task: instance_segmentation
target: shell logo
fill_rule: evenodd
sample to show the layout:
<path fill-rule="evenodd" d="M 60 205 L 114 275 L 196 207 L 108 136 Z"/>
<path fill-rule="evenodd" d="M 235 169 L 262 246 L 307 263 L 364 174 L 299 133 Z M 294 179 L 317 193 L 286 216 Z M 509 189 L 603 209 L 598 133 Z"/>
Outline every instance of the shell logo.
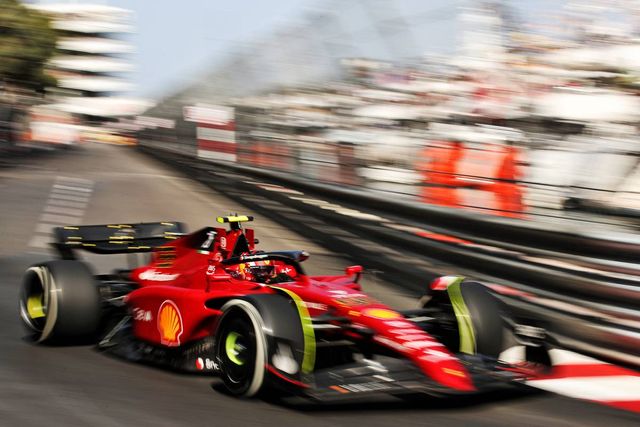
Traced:
<path fill-rule="evenodd" d="M 180 312 L 176 304 L 170 300 L 166 300 L 161 305 L 159 309 L 157 318 L 158 322 L 157 324 L 160 335 L 161 344 L 169 346 L 180 346 L 180 337 L 183 332 L 183 325 Z"/>
<path fill-rule="evenodd" d="M 199 370 L 203 370 L 205 366 L 204 361 L 201 357 L 198 357 L 196 360 L 196 368 Z"/>
<path fill-rule="evenodd" d="M 384 320 L 397 319 L 403 317 L 398 313 L 389 309 L 379 308 L 372 308 L 363 310 L 363 314 L 370 317 Z"/>

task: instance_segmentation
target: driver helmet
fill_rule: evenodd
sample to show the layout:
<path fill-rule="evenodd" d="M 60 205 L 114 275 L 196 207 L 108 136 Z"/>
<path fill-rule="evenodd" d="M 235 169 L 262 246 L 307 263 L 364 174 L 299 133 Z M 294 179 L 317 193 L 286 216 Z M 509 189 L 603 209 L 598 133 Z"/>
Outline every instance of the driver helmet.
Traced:
<path fill-rule="evenodd" d="M 246 263 L 244 268 L 245 276 L 250 276 L 245 280 L 250 280 L 261 283 L 265 283 L 273 276 L 274 272 L 274 267 L 269 260 L 265 261 L 257 261 Z"/>
<path fill-rule="evenodd" d="M 271 277 L 273 276 L 274 271 L 274 267 L 269 260 L 264 261 L 255 261 L 238 264 L 232 273 L 232 275 L 239 279 L 264 283 Z"/>

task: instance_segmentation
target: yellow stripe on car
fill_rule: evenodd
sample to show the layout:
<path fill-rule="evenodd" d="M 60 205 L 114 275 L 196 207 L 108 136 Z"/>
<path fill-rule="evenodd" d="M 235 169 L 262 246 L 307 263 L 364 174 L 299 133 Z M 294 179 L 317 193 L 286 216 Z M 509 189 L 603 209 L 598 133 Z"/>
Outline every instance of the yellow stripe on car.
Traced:
<path fill-rule="evenodd" d="M 468 354 L 476 354 L 476 343 L 474 327 L 467 307 L 462 296 L 461 289 L 461 284 L 464 278 L 460 277 L 455 280 L 455 282 L 448 286 L 447 290 L 456 318 L 458 325 L 460 340 L 460 352 Z"/>
<path fill-rule="evenodd" d="M 316 347 L 315 334 L 313 329 L 311 317 L 304 302 L 295 292 L 279 287 L 272 287 L 275 289 L 281 290 L 289 295 L 295 303 L 300 317 L 304 339 L 304 354 L 301 368 L 302 374 L 307 374 L 313 371 L 315 365 L 316 351 Z"/>

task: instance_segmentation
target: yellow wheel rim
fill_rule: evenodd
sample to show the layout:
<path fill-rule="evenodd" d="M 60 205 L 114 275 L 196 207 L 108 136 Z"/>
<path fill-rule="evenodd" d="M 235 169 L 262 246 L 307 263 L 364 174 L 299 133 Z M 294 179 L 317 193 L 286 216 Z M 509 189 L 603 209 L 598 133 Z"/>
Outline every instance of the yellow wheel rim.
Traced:
<path fill-rule="evenodd" d="M 27 311 L 30 317 L 33 319 L 45 317 L 45 314 L 43 304 L 43 294 L 38 295 L 30 296 L 27 301 Z"/>

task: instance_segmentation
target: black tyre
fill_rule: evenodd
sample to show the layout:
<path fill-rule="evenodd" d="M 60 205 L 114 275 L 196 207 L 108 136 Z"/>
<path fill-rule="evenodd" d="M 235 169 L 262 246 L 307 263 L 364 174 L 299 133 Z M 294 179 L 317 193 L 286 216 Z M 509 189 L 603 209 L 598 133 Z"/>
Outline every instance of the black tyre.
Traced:
<path fill-rule="evenodd" d="M 504 311 L 503 303 L 499 300 L 490 292 L 488 288 L 477 282 L 463 282 L 461 285 L 461 293 L 470 316 L 474 331 L 476 353 L 492 357 L 497 358 L 505 348 L 504 344 L 505 332 L 505 322 L 502 316 Z"/>
<path fill-rule="evenodd" d="M 71 260 L 58 260 L 32 266 L 26 271 L 23 282 L 20 297 L 20 315 L 34 342 L 43 343 L 71 344 L 85 342 L 96 336 L 101 316 L 100 299 L 94 276 L 86 264 Z"/>
<path fill-rule="evenodd" d="M 233 395 L 245 397 L 255 396 L 261 389 L 265 381 L 265 369 L 267 357 L 266 339 L 263 330 L 264 323 L 257 309 L 249 302 L 236 299 L 228 302 L 222 308 L 222 313 L 216 336 L 216 356 L 218 360 L 222 379 L 227 390 Z"/>
<path fill-rule="evenodd" d="M 503 303 L 492 294 L 489 289 L 478 282 L 464 282 L 452 285 L 445 291 L 439 291 L 435 294 L 431 295 L 424 307 L 434 310 L 438 319 L 431 332 L 435 336 L 452 351 L 483 355 L 497 358 L 505 348 L 505 323 L 503 317 Z"/>

